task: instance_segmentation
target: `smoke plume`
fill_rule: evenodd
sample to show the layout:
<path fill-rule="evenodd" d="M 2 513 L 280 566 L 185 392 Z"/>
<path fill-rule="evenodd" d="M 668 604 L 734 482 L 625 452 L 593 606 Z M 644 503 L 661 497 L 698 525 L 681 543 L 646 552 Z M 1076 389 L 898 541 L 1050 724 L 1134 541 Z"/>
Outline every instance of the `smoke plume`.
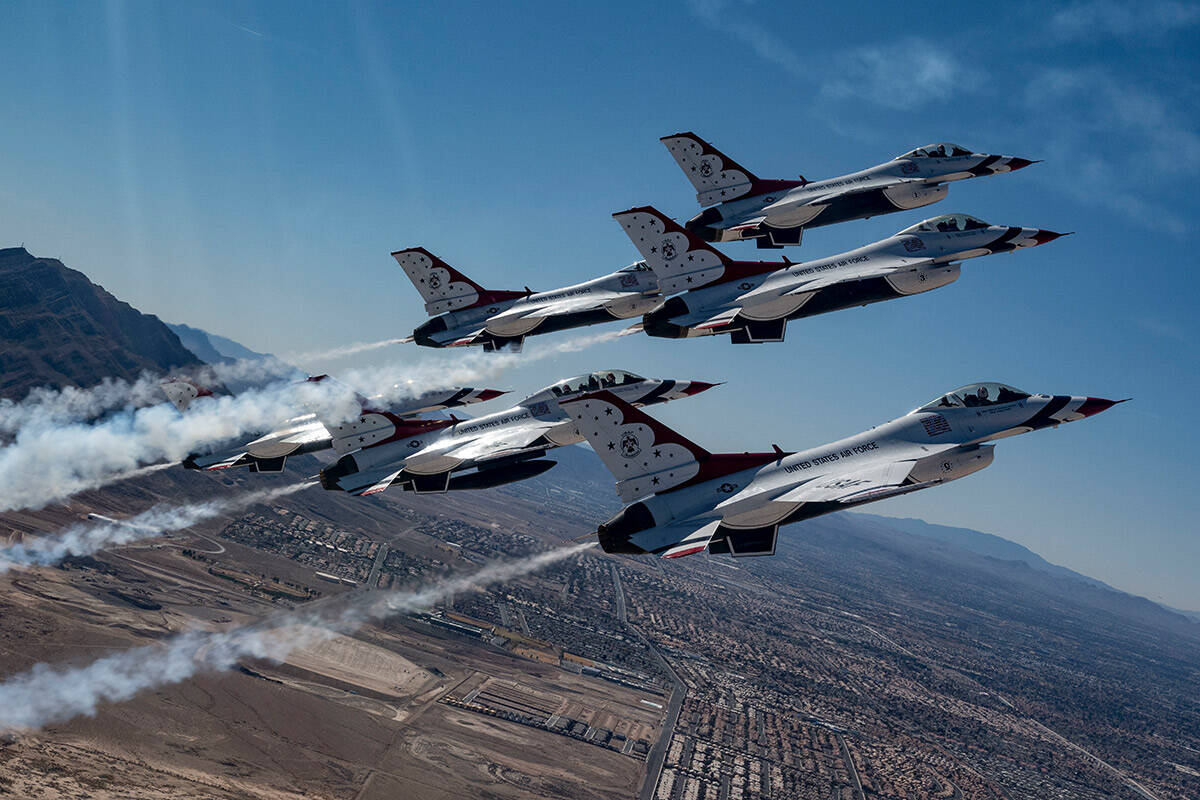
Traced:
<path fill-rule="evenodd" d="M 280 662 L 296 649 L 309 646 L 335 634 L 353 631 L 367 622 L 423 609 L 461 593 L 479 590 L 490 584 L 510 580 L 579 554 L 592 544 L 579 544 L 512 561 L 498 562 L 469 575 L 446 579 L 419 590 L 382 593 L 353 593 L 345 605 L 278 615 L 270 619 L 221 632 L 186 631 L 159 644 L 133 648 L 75 668 L 39 664 L 0 683 L 0 731 L 27 731 L 82 715 L 93 715 L 101 703 L 124 701 L 147 689 L 180 682 L 198 674 L 229 669 L 242 659 L 259 658 Z"/>
<path fill-rule="evenodd" d="M 326 422 L 342 422 L 359 411 L 348 386 L 384 404 L 433 390 L 493 381 L 510 368 L 615 339 L 621 332 L 613 331 L 531 346 L 526 353 L 422 353 L 418 359 L 347 372 L 342 382 L 300 383 L 278 380 L 233 396 L 212 397 L 193 403 L 182 415 L 166 402 L 142 408 L 125 408 L 91 424 L 64 422 L 55 400 L 10 408 L 10 420 L 25 419 L 10 445 L 0 449 L 0 512 L 22 508 L 39 508 L 85 490 L 97 488 L 122 479 L 152 463 L 181 461 L 191 453 L 209 451 L 216 443 L 254 438 L 311 409 L 323 409 Z M 264 362 L 242 362 L 222 369 L 247 371 Z M 98 404 L 105 392 L 92 396 Z M 61 399 L 75 394 L 59 393 Z"/>
<path fill-rule="evenodd" d="M 53 564 L 69 556 L 89 555 L 100 550 L 155 537 L 168 532 L 182 530 L 203 521 L 294 493 L 315 485 L 315 481 L 301 483 L 180 506 L 156 506 L 125 520 L 95 519 L 74 525 L 58 533 L 0 548 L 0 575 L 17 568 Z"/>

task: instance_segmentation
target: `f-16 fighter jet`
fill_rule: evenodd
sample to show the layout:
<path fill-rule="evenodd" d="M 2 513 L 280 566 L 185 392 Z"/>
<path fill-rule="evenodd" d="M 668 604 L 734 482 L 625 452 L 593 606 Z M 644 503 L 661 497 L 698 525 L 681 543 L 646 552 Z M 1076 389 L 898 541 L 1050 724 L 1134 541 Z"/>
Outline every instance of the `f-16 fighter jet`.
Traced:
<path fill-rule="evenodd" d="M 481 345 L 486 352 L 505 348 L 519 350 L 526 336 L 557 331 L 643 315 L 661 303 L 655 276 L 641 263 L 636 263 L 605 276 L 582 283 L 544 292 L 487 290 L 423 248 L 409 248 L 392 254 L 425 300 L 425 309 L 432 317 L 413 331 L 413 339 L 417 344 L 430 347 Z"/>
<path fill-rule="evenodd" d="M 217 470 L 246 466 L 252 472 L 278 473 L 283 471 L 287 457 L 327 450 L 333 446 L 333 438 L 316 413 L 309 412 L 287 420 L 275 429 L 243 445 L 215 452 L 190 454 L 182 463 L 185 468 L 197 470 Z M 344 393 L 334 390 L 330 395 L 344 394 L 346 400 L 356 403 L 360 414 L 358 423 L 370 426 L 377 436 L 390 425 L 394 429 L 408 425 L 407 418 L 423 413 L 487 401 L 506 393 L 500 390 L 465 388 L 435 390 L 388 404 L 385 410 L 380 410 L 381 402 L 358 395 L 323 375 L 308 378 L 306 383 L 322 383 L 344 389 Z M 172 379 L 162 384 L 163 391 L 181 413 L 185 413 L 194 401 L 202 397 L 214 397 L 213 391 L 185 379 Z"/>
<path fill-rule="evenodd" d="M 648 379 L 618 369 L 562 380 L 526 398 L 520 404 L 500 412 L 468 420 L 413 420 L 377 435 L 369 427 L 372 421 L 368 416 L 347 425 L 331 426 L 334 450 L 343 457 L 320 473 L 323 487 L 362 496 L 378 493 L 393 485 L 419 493 L 442 493 L 450 490 L 488 488 L 536 476 L 557 463 L 539 458 L 549 449 L 583 441 L 574 423 L 559 406 L 562 399 L 602 388 L 632 405 L 652 405 L 697 394 L 717 385 L 703 382 Z"/>
<path fill-rule="evenodd" d="M 1064 235 L 1041 229 L 995 226 L 962 214 L 938 216 L 907 228 L 881 241 L 830 257 L 801 263 L 733 261 L 652 207 L 642 207 L 614 215 L 657 276 L 664 295 L 680 292 L 643 318 L 642 327 L 651 336 L 673 338 L 729 334 L 733 343 L 782 342 L 788 320 L 930 291 L 953 282 L 959 277 L 961 260 L 1043 244 Z"/>
<path fill-rule="evenodd" d="M 713 454 L 608 392 L 589 393 L 564 402 L 563 407 L 615 477 L 620 499 L 631 504 L 598 528 L 599 541 L 606 552 L 678 557 L 705 551 L 736 556 L 774 555 L 779 526 L 867 503 L 947 483 L 991 465 L 995 440 L 1088 417 L 1110 408 L 1117 402 L 1093 397 L 1032 395 L 999 383 L 978 383 L 942 395 L 902 417 L 848 438 L 800 452 Z"/>
<path fill-rule="evenodd" d="M 976 153 L 948 142 L 917 148 L 876 167 L 821 181 L 761 179 L 691 132 L 668 136 L 661 139 L 695 188 L 699 205 L 709 207 L 687 223 L 687 228 L 707 241 L 721 242 L 755 239 L 760 247 L 769 248 L 800 244 L 803 230 L 932 204 L 946 197 L 949 182 L 1013 171 L 1037 162 L 1022 158 Z"/>

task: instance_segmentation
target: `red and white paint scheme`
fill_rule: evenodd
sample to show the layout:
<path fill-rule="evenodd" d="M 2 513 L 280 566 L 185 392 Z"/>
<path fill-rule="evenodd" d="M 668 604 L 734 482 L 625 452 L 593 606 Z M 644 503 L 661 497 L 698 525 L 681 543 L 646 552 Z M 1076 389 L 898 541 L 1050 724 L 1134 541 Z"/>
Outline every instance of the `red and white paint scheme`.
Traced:
<path fill-rule="evenodd" d="M 661 140 L 695 188 L 698 204 L 708 208 L 688 222 L 686 227 L 707 241 L 722 242 L 755 239 L 760 247 L 770 248 L 801 244 L 802 230 L 930 205 L 946 197 L 949 182 L 1014 171 L 1036 162 L 1024 158 L 977 153 L 954 144 L 940 143 L 914 149 L 885 163 L 842 176 L 817 181 L 761 179 L 692 132 L 669 135 Z"/>
<path fill-rule="evenodd" d="M 394 485 L 420 493 L 439 493 L 460 489 L 487 488 L 532 477 L 552 467 L 556 462 L 540 458 L 547 450 L 584 441 L 575 425 L 559 405 L 565 398 L 603 389 L 633 406 L 651 405 L 695 395 L 717 385 L 704 382 L 646 378 L 620 370 L 606 370 L 559 381 L 503 411 L 471 419 L 410 420 L 406 427 L 397 426 L 374 436 L 352 426 L 334 431 L 333 449 L 343 457 L 320 473 L 323 487 L 356 495 L 373 495 Z"/>
<path fill-rule="evenodd" d="M 479 345 L 490 351 L 501 349 L 519 350 L 525 337 L 643 315 L 659 305 L 661 298 L 655 276 L 640 262 L 593 280 L 544 292 L 487 290 L 425 249 L 417 247 L 393 252 L 393 256 L 425 300 L 425 310 L 432 317 L 413 331 L 413 339 L 417 344 L 434 348 Z"/>
<path fill-rule="evenodd" d="M 922 293 L 948 285 L 958 279 L 962 260 L 1038 246 L 1065 235 L 1041 229 L 991 225 L 968 215 L 950 214 L 928 219 L 875 243 L 825 258 L 802 262 L 734 261 L 651 206 L 613 214 L 656 276 L 664 294 L 676 295 L 642 318 L 642 329 L 652 336 L 676 338 L 729 334 L 733 343 L 782 342 L 789 320 Z"/>
<path fill-rule="evenodd" d="M 326 376 L 312 376 L 297 386 L 319 385 L 332 391 L 322 391 L 318 399 L 342 408 L 302 414 L 284 421 L 267 433 L 242 445 L 207 453 L 192 453 L 183 462 L 184 468 L 209 471 L 245 466 L 252 472 L 282 473 L 287 457 L 327 450 L 334 446 L 333 419 L 339 425 L 368 427 L 374 437 L 381 437 L 386 426 L 403 426 L 408 418 L 423 413 L 488 401 L 506 392 L 493 389 L 457 388 L 428 391 L 387 404 L 386 410 L 379 410 L 379 399 L 365 398 Z M 162 390 L 182 414 L 200 397 L 214 397 L 214 393 L 187 379 L 173 378 L 162 384 Z M 304 392 L 299 392 L 298 400 L 304 399 Z"/>
<path fill-rule="evenodd" d="M 604 551 L 677 557 L 702 552 L 743 556 L 774 554 L 779 526 L 870 502 L 947 483 L 990 466 L 996 440 L 1089 417 L 1122 402 L 1082 396 L 1031 395 L 1000 383 L 972 384 L 940 396 L 904 416 L 851 437 L 800 452 L 712 453 L 605 390 L 565 400 L 562 406 L 614 476 L 618 493 L 628 506 L 597 530 Z"/>

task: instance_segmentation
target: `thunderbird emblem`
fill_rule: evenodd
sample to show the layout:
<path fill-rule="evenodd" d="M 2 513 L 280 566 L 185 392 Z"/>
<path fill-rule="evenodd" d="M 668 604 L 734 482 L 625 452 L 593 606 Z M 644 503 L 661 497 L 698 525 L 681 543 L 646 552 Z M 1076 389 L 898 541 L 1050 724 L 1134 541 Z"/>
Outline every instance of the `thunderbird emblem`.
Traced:
<path fill-rule="evenodd" d="M 677 254 L 676 246 L 669 240 L 664 239 L 661 244 L 661 255 L 664 260 L 669 261 L 673 259 Z"/>
<path fill-rule="evenodd" d="M 699 171 L 702 176 L 706 178 L 711 177 L 713 170 L 712 164 L 707 161 L 702 161 L 700 166 Z"/>
<path fill-rule="evenodd" d="M 640 454 L 641 450 L 640 444 L 636 436 L 632 432 L 627 432 L 622 435 L 620 439 L 620 448 L 622 455 L 626 458 L 633 458 Z"/>
<path fill-rule="evenodd" d="M 439 288 L 441 284 L 441 279 L 436 275 L 431 275 L 428 280 L 428 286 L 433 289 Z"/>

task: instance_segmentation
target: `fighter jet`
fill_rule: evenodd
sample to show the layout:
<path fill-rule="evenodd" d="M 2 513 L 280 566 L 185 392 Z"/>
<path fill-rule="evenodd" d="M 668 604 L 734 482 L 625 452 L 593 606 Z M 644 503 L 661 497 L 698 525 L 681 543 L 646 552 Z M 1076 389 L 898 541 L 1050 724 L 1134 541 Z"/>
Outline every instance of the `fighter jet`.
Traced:
<path fill-rule="evenodd" d="M 718 385 L 704 382 L 649 379 L 621 370 L 608 370 L 562 380 L 525 398 L 520 404 L 492 414 L 468 420 L 412 420 L 383 436 L 372 433 L 370 416 L 342 426 L 330 426 L 334 449 L 342 458 L 320 473 L 323 488 L 364 496 L 381 492 L 393 485 L 418 493 L 442 493 L 451 490 L 489 488 L 539 475 L 557 462 L 540 458 L 547 450 L 583 441 L 573 421 L 559 407 L 563 399 L 601 388 L 633 406 L 651 405 L 694 395 Z"/>
<path fill-rule="evenodd" d="M 687 228 L 707 241 L 720 242 L 754 239 L 762 249 L 800 244 L 804 229 L 930 205 L 946 197 L 950 181 L 1014 171 L 1037 162 L 1017 157 L 976 153 L 954 144 L 941 143 L 914 149 L 885 163 L 839 177 L 811 182 L 804 180 L 762 180 L 692 132 L 674 134 L 661 139 L 697 191 L 697 201 L 708 208 L 687 222 Z"/>
<path fill-rule="evenodd" d="M 653 270 L 665 295 L 682 291 L 642 318 L 641 327 L 651 336 L 673 338 L 728 334 L 733 343 L 783 342 L 788 320 L 925 292 L 953 283 L 960 275 L 960 261 L 1040 245 L 1065 235 L 1042 229 L 990 225 L 973 217 L 956 213 L 928 219 L 875 243 L 826 258 L 801 263 L 733 261 L 652 207 L 643 207 L 613 214 Z"/>
<path fill-rule="evenodd" d="M 182 463 L 185 468 L 210 471 L 244 466 L 254 473 L 278 473 L 283 471 L 287 457 L 327 450 L 333 446 L 333 437 L 315 412 L 308 412 L 286 420 L 273 430 L 243 445 L 208 453 L 192 453 Z M 365 398 L 322 375 L 308 378 L 306 383 L 324 383 L 343 389 L 347 401 L 358 403 L 359 423 L 368 419 L 377 438 L 389 425 L 394 430 L 407 425 L 407 418 L 423 413 L 487 401 L 506 393 L 500 390 L 467 388 L 433 390 L 389 404 L 382 411 L 379 399 Z M 216 396 L 213 391 L 187 379 L 173 377 L 160 386 L 174 406 L 183 414 L 199 398 Z M 332 394 L 341 394 L 336 388 Z"/>
<path fill-rule="evenodd" d="M 1000 439 L 1089 417 L 1122 402 L 1083 396 L 1032 395 L 999 383 L 977 383 L 944 394 L 904 416 L 853 436 L 805 451 L 713 454 L 607 391 L 586 394 L 565 401 L 562 405 L 616 479 L 618 494 L 629 505 L 597 529 L 600 543 L 607 553 L 652 553 L 671 558 L 702 552 L 746 556 L 775 554 L 778 526 L 943 484 L 978 471 L 992 464 L 994 443 Z"/>
<path fill-rule="evenodd" d="M 487 352 L 504 348 L 519 352 L 525 337 L 643 315 L 662 302 L 654 275 L 642 262 L 635 263 L 608 275 L 582 283 L 544 292 L 487 290 L 423 248 L 417 247 L 391 253 L 425 300 L 425 312 L 433 316 L 414 330 L 412 338 L 417 344 L 434 348 L 479 345 Z"/>

